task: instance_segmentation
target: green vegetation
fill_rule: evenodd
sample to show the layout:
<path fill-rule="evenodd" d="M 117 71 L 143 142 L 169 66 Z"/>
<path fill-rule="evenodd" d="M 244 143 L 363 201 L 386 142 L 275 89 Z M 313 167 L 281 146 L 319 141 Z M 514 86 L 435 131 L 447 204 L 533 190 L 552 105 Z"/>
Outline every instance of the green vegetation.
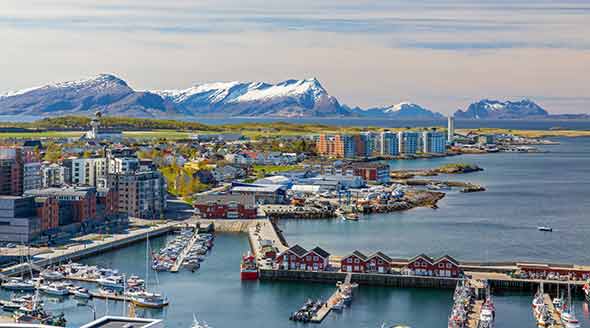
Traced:
<path fill-rule="evenodd" d="M 463 163 L 450 163 L 452 164 L 447 164 L 442 166 L 435 170 L 438 171 L 436 172 L 449 174 L 458 173 L 467 173 L 472 172 L 479 171 L 483 170 L 478 166 L 473 164 Z"/>
<path fill-rule="evenodd" d="M 267 175 L 268 174 L 273 174 L 288 171 L 300 169 L 303 168 L 299 165 L 253 165 L 252 169 L 254 174 L 257 178 L 261 178 Z"/>
<path fill-rule="evenodd" d="M 179 167 L 178 165 L 170 165 L 159 168 L 165 178 L 167 183 L 169 193 L 176 196 L 181 197 L 186 200 L 190 198 L 195 193 L 201 192 L 210 189 L 209 185 L 201 183 L 196 174 L 197 170 L 190 168 Z"/>

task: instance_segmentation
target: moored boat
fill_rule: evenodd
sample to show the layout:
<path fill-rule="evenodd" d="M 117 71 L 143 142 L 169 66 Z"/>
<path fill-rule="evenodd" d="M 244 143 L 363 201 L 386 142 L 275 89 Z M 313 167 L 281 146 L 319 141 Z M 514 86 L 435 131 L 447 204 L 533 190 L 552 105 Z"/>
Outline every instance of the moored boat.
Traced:
<path fill-rule="evenodd" d="M 50 283 L 52 284 L 41 286 L 39 289 L 43 292 L 49 295 L 58 296 L 65 296 L 69 295 L 69 291 L 63 284 L 57 283 Z"/>
<path fill-rule="evenodd" d="M 11 279 L 6 282 L 2 284 L 2 288 L 9 290 L 18 291 L 29 291 L 34 290 L 35 287 L 32 281 L 26 281 L 21 279 L 13 278 L 15 279 Z"/>
<path fill-rule="evenodd" d="M 168 305 L 169 303 L 168 299 L 157 293 L 152 293 L 143 291 L 145 292 L 140 292 L 131 297 L 131 302 L 137 306 L 141 307 L 152 308 L 162 308 Z"/>

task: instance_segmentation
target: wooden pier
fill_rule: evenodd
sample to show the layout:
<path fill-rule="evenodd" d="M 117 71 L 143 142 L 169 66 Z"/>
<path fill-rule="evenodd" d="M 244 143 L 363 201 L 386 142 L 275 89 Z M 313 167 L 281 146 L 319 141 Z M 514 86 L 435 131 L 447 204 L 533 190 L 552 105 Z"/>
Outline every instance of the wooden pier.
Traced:
<path fill-rule="evenodd" d="M 484 301 L 482 300 L 476 300 L 469 314 L 468 324 L 467 328 L 478 328 L 482 307 Z"/>
<path fill-rule="evenodd" d="M 318 310 L 318 312 L 311 318 L 310 322 L 315 323 L 321 323 L 325 318 L 331 311 L 333 307 L 341 298 L 340 287 L 331 295 L 331 296 L 326 303 L 325 306 Z M 346 277 L 343 285 L 351 285 L 352 274 L 348 273 Z"/>
<path fill-rule="evenodd" d="M 186 257 L 198 239 L 198 233 L 197 229 L 195 229 L 193 235 L 189 241 L 188 245 L 185 247 L 179 255 L 172 267 L 171 266 L 170 272 L 174 273 L 178 273 L 179 272 Z"/>
<path fill-rule="evenodd" d="M 557 312 L 554 306 L 551 298 L 549 294 L 543 294 L 543 300 L 552 319 L 554 323 L 549 327 L 554 328 L 563 328 L 565 327 L 562 322 L 560 317 Z"/>
<path fill-rule="evenodd" d="M 122 295 L 116 295 L 106 294 L 94 291 L 89 291 L 90 295 L 94 298 L 105 299 L 110 300 L 127 302 L 131 302 L 132 298 L 128 296 Z"/>

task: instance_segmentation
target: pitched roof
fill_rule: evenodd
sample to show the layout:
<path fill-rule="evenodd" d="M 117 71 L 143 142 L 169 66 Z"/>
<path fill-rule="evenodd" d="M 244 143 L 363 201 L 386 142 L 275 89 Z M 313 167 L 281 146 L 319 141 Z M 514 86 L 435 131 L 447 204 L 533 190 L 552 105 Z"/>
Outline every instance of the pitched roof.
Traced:
<path fill-rule="evenodd" d="M 374 257 L 379 257 L 387 262 L 391 262 L 394 260 L 388 256 L 380 251 L 379 251 L 372 254 L 368 257 L 370 259 Z"/>
<path fill-rule="evenodd" d="M 431 264 L 433 264 L 433 259 L 428 256 L 424 254 L 420 254 L 414 257 L 409 260 L 409 263 L 413 262 L 419 258 L 421 258 L 427 261 Z"/>
<path fill-rule="evenodd" d="M 295 254 L 300 257 L 304 256 L 307 252 L 308 251 L 304 248 L 296 244 L 292 246 L 288 249 L 285 251 L 289 251 Z"/>
<path fill-rule="evenodd" d="M 345 257 L 346 258 L 353 256 L 354 256 L 364 261 L 365 261 L 369 258 L 366 255 L 361 252 L 357 250 L 356 249 L 353 253 Z"/>
<path fill-rule="evenodd" d="M 444 255 L 444 256 L 438 258 L 432 263 L 435 264 L 442 261 L 446 259 L 447 260 L 452 263 L 456 265 L 459 265 L 459 262 L 452 257 L 448 255 Z"/>
<path fill-rule="evenodd" d="M 322 257 L 323 258 L 327 258 L 331 255 L 329 253 L 320 247 L 318 246 L 309 251 L 309 253 L 313 252 Z"/>

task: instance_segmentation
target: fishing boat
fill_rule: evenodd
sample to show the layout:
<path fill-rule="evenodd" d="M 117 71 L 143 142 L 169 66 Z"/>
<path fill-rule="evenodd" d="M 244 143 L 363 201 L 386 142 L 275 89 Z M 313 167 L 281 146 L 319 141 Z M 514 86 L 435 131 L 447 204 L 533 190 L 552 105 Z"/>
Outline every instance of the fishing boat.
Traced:
<path fill-rule="evenodd" d="M 552 232 L 553 230 L 553 228 L 549 226 L 539 226 L 536 228 L 540 231 L 548 232 Z"/>
<path fill-rule="evenodd" d="M 258 268 L 255 257 L 249 252 L 242 257 L 240 268 L 240 280 L 258 280 Z"/>
<path fill-rule="evenodd" d="M 483 304 L 481 309 L 480 316 L 478 324 L 478 328 L 494 328 L 495 326 L 495 308 L 494 304 L 491 299 L 489 296 Z"/>
<path fill-rule="evenodd" d="M 2 288 L 9 290 L 16 291 L 30 291 L 34 290 L 35 287 L 32 281 L 28 280 L 26 281 L 21 279 L 15 278 L 13 278 L 2 284 Z"/>
<path fill-rule="evenodd" d="M 165 307 L 169 304 L 168 299 L 160 294 L 156 293 L 152 293 L 146 291 L 137 293 L 131 298 L 131 302 L 135 305 L 139 307 L 151 308 L 155 308 L 157 309 Z"/>

